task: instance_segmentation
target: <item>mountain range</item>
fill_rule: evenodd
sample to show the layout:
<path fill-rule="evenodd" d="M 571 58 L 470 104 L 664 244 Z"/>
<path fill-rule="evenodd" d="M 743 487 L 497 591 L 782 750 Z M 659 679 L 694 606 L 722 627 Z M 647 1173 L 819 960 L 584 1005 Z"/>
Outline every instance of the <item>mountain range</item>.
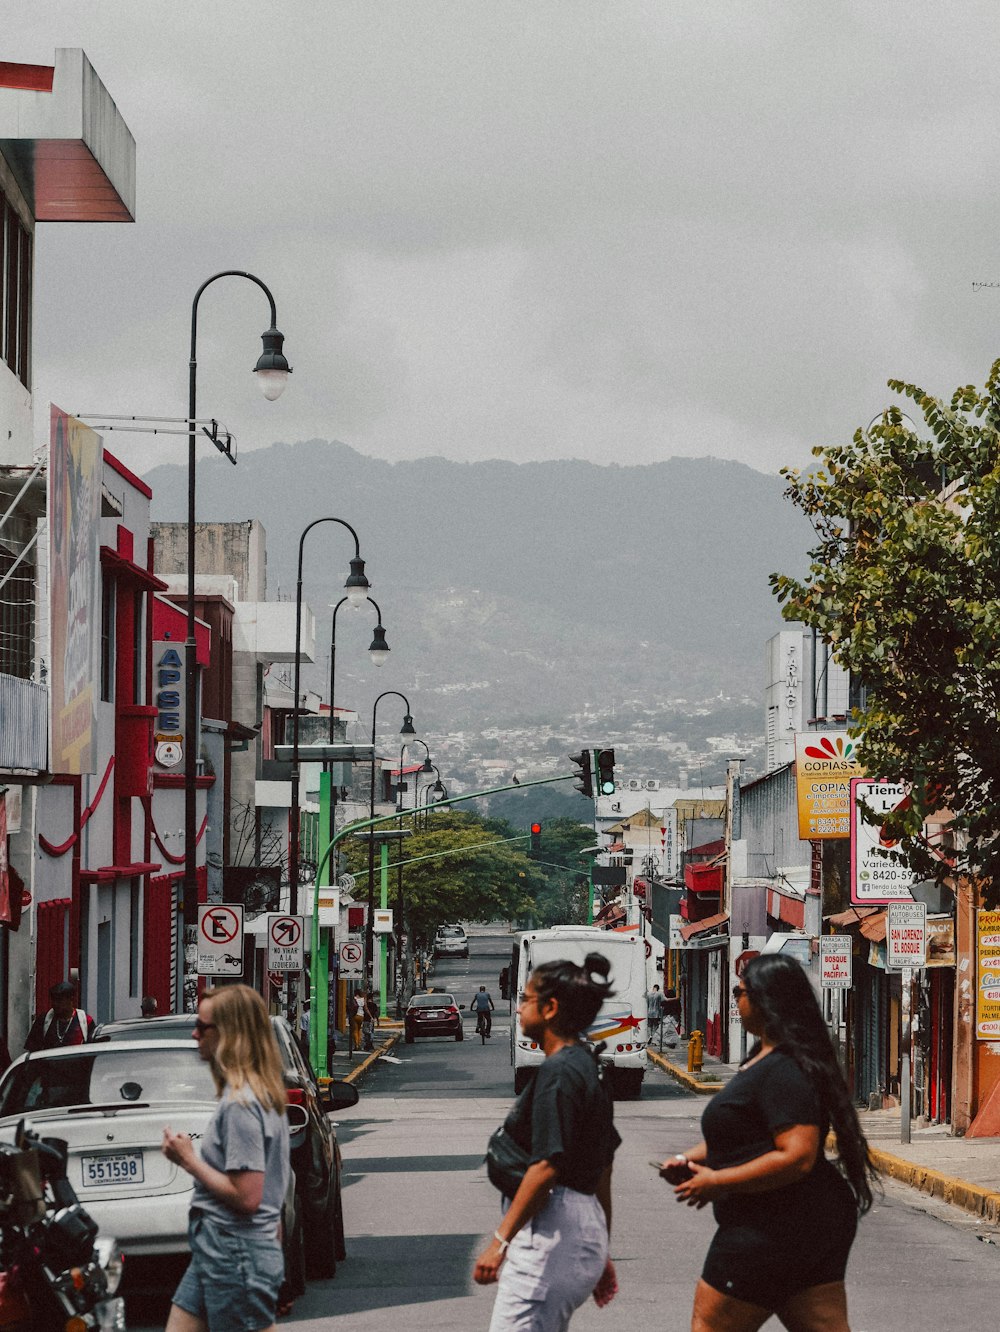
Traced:
<path fill-rule="evenodd" d="M 633 743 L 645 767 L 676 738 L 719 777 L 711 737 L 756 743 L 762 732 L 764 640 L 783 626 L 766 578 L 771 571 L 802 571 L 811 532 L 801 516 L 783 497 L 784 481 L 736 462 L 678 457 L 647 465 L 597 465 L 582 461 L 461 463 L 437 457 L 393 463 L 364 456 L 343 443 L 314 440 L 244 452 L 235 470 L 222 457 L 204 456 L 197 465 L 197 513 L 200 521 L 261 519 L 267 531 L 269 596 L 294 597 L 299 535 L 312 519 L 334 515 L 356 529 L 392 652 L 386 667 L 374 677 L 364 663 L 374 615 L 338 614 L 337 702 L 370 717 L 373 698 L 383 689 L 399 689 L 410 699 L 421 731 L 482 737 L 481 754 L 503 749 L 504 733 L 537 734 L 541 744 Z M 317 614 L 317 666 L 308 681 L 325 692 L 331 604 L 339 600 L 353 547 L 349 534 L 332 526 L 314 529 L 305 543 L 304 596 Z M 186 516 L 187 473 L 184 467 L 161 466 L 148 473 L 155 519 L 182 521 Z"/>

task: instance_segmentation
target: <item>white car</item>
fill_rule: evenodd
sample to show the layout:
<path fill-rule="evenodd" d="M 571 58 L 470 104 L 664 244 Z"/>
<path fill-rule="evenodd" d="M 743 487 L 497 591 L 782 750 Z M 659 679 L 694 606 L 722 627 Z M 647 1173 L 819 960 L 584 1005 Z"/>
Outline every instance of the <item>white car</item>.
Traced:
<path fill-rule="evenodd" d="M 102 1234 L 115 1236 L 126 1256 L 182 1253 L 187 1250 L 188 1213 L 194 1184 L 191 1176 L 169 1161 L 160 1151 L 164 1125 L 189 1134 L 198 1145 L 218 1101 L 210 1070 L 190 1040 L 162 1040 L 126 1044 L 100 1043 L 42 1051 L 20 1057 L 0 1080 L 0 1140 L 13 1141 L 18 1123 L 22 1120 L 39 1133 L 64 1139 L 68 1144 L 68 1178 Z M 291 1187 L 286 1214 L 286 1271 L 295 1269 L 303 1238 Z"/>
<path fill-rule="evenodd" d="M 468 958 L 469 954 L 468 938 L 464 929 L 461 925 L 445 925 L 439 927 L 434 942 L 434 953 L 435 957 L 444 956 L 458 956 Z"/>

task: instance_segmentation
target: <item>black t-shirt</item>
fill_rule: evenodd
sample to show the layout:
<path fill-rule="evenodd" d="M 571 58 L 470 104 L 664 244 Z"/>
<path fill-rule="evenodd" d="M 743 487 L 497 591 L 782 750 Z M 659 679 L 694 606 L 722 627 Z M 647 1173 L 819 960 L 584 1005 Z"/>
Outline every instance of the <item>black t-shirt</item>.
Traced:
<path fill-rule="evenodd" d="M 778 1048 L 752 1065 L 742 1068 L 708 1103 L 701 1119 L 707 1150 L 706 1164 L 715 1170 L 742 1164 L 774 1149 L 775 1135 L 795 1125 L 816 1125 L 820 1131 L 820 1148 L 813 1170 L 801 1180 L 779 1188 L 753 1194 L 737 1194 L 713 1204 L 719 1224 L 766 1224 L 788 1229 L 816 1219 L 815 1211 L 837 1186 L 848 1187 L 833 1165 L 824 1157 L 823 1144 L 830 1128 L 816 1089 L 792 1057 Z"/>
<path fill-rule="evenodd" d="M 504 1124 L 508 1132 L 530 1156 L 531 1163 L 546 1160 L 555 1167 L 560 1184 L 583 1193 L 593 1194 L 621 1139 L 614 1127 L 612 1093 L 599 1077 L 595 1057 L 581 1045 L 566 1045 L 544 1060 L 535 1077 L 518 1098 Z"/>

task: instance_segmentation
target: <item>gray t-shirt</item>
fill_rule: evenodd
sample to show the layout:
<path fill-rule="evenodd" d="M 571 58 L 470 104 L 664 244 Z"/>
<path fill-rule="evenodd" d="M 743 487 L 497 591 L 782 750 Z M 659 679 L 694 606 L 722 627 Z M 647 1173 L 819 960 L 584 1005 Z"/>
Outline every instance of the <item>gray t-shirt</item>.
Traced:
<path fill-rule="evenodd" d="M 289 1130 L 286 1117 L 273 1110 L 266 1110 L 246 1086 L 237 1094 L 227 1087 L 206 1129 L 201 1146 L 201 1158 L 215 1169 L 226 1172 L 249 1171 L 264 1173 L 264 1186 L 261 1205 L 253 1215 L 240 1214 L 215 1197 L 200 1181 L 195 1180 L 192 1208 L 231 1229 L 239 1228 L 270 1236 L 275 1233 L 288 1183 L 290 1166 Z"/>

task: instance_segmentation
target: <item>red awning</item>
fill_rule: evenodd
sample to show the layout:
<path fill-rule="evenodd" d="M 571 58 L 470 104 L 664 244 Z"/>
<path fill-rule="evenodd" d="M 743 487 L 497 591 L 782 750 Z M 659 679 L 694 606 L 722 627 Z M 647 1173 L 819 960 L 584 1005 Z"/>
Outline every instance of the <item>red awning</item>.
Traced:
<path fill-rule="evenodd" d="M 729 921 L 729 913 L 719 913 L 700 921 L 694 922 L 686 926 L 682 926 L 680 930 L 681 937 L 686 941 L 695 936 L 705 934 L 720 927 Z"/>

